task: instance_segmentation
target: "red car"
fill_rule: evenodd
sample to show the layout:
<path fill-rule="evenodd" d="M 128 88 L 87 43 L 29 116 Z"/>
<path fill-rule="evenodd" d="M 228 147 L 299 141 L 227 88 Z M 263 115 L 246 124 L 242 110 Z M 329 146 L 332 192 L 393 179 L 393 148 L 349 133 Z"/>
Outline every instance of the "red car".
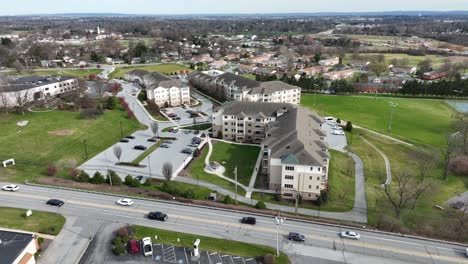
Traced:
<path fill-rule="evenodd" d="M 139 241 L 137 240 L 130 240 L 128 246 L 129 246 L 129 250 L 130 254 L 136 254 L 140 252 L 139 245 Z"/>

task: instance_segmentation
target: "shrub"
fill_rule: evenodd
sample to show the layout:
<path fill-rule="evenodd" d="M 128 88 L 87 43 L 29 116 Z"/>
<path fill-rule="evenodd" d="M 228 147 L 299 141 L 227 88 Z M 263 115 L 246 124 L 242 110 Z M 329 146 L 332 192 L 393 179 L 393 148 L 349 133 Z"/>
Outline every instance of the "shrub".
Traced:
<path fill-rule="evenodd" d="M 255 206 L 256 209 L 266 209 L 266 206 L 264 202 L 260 201 L 259 200 Z"/>
<path fill-rule="evenodd" d="M 320 196 L 322 196 L 322 200 L 324 203 L 328 201 L 328 192 L 324 191 L 322 192 L 321 192 Z"/>
<path fill-rule="evenodd" d="M 117 108 L 117 100 L 115 96 L 111 96 L 109 97 L 108 98 L 106 104 L 106 108 L 110 110 L 113 110 Z"/>
<path fill-rule="evenodd" d="M 125 246 L 121 244 L 120 245 L 114 246 L 112 249 L 113 254 L 117 256 L 120 256 L 125 254 L 126 253 Z"/>
<path fill-rule="evenodd" d="M 128 236 L 129 234 L 127 227 L 123 227 L 119 228 L 119 229 L 118 233 L 121 238 Z"/>
<path fill-rule="evenodd" d="M 91 178 L 89 182 L 95 184 L 102 184 L 106 182 L 106 180 L 103 175 L 99 172 L 98 171 L 94 174 L 93 178 Z"/>
<path fill-rule="evenodd" d="M 274 196 L 274 200 L 277 201 L 281 201 L 282 199 L 281 195 L 279 194 L 275 194 Z"/>
<path fill-rule="evenodd" d="M 125 185 L 129 186 L 133 184 L 133 177 L 130 175 L 128 175 L 125 177 L 124 184 Z"/>
<path fill-rule="evenodd" d="M 133 179 L 132 183 L 129 185 L 132 187 L 139 187 L 141 186 L 141 182 L 137 179 Z"/>
<path fill-rule="evenodd" d="M 193 189 L 189 189 L 185 191 L 184 191 L 181 196 L 188 199 L 195 199 L 195 193 Z"/>
<path fill-rule="evenodd" d="M 350 121 L 348 121 L 346 125 L 345 130 L 349 132 L 352 132 L 353 128 L 352 122 Z"/>
<path fill-rule="evenodd" d="M 135 116 L 133 112 L 133 110 L 132 112 L 129 108 L 127 111 L 127 118 L 130 119 L 134 118 Z"/>
<path fill-rule="evenodd" d="M 100 104 L 99 103 L 96 107 L 96 115 L 102 115 L 104 114 L 104 110 L 102 105 Z"/>
<path fill-rule="evenodd" d="M 224 197 L 223 202 L 223 203 L 228 204 L 234 204 L 234 200 L 228 195 Z"/>
<path fill-rule="evenodd" d="M 148 178 L 146 178 L 145 182 L 142 184 L 145 186 L 151 186 L 152 184 L 151 180 Z"/>
<path fill-rule="evenodd" d="M 147 100 L 147 96 L 146 91 L 140 91 L 140 93 L 138 95 L 138 100 L 142 102 Z M 148 105 L 149 107 L 149 102 Z M 154 102 L 153 103 L 154 105 Z"/>
<path fill-rule="evenodd" d="M 71 170 L 70 168 L 69 175 L 70 177 L 74 178 L 78 176 L 80 172 L 78 169 L 74 168 L 72 168 Z"/>
<path fill-rule="evenodd" d="M 173 183 L 169 181 L 165 181 L 161 186 L 160 191 L 168 193 L 174 196 L 181 196 L 180 190 L 176 188 L 176 187 Z"/>
<path fill-rule="evenodd" d="M 110 183 L 110 179 L 112 181 L 112 185 L 113 185 L 117 186 L 122 185 L 122 181 L 121 179 L 114 171 L 110 170 L 109 169 L 109 174 L 110 178 L 107 179 L 107 183 Z"/>
<path fill-rule="evenodd" d="M 464 176 L 468 176 L 468 156 L 460 156 L 462 157 L 457 157 L 452 160 L 449 165 L 449 170 L 455 174 L 455 175 Z"/>
<path fill-rule="evenodd" d="M 112 244 L 115 245 L 121 245 L 122 243 L 122 237 L 119 235 L 118 235 L 113 239 Z"/>
<path fill-rule="evenodd" d="M 47 169 L 47 175 L 50 176 L 55 176 L 58 172 L 58 171 L 57 167 L 53 166 L 49 166 Z"/>
<path fill-rule="evenodd" d="M 85 171 L 81 171 L 77 177 L 74 179 L 78 182 L 89 182 L 90 180 L 90 176 Z"/>
<path fill-rule="evenodd" d="M 200 155 L 200 151 L 197 147 L 194 151 L 193 155 L 194 157 L 198 157 Z"/>
<path fill-rule="evenodd" d="M 85 108 L 87 109 L 82 109 L 80 113 L 80 116 L 85 119 L 90 119 L 95 118 L 99 115 L 100 115 L 97 109 Z"/>
<path fill-rule="evenodd" d="M 338 118 L 336 121 L 336 123 L 341 124 L 341 120 Z"/>

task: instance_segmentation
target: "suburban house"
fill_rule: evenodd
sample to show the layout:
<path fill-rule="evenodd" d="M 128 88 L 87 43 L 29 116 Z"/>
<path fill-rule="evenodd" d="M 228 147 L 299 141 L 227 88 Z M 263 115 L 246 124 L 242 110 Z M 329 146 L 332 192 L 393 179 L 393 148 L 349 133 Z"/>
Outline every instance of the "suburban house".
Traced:
<path fill-rule="evenodd" d="M 284 103 L 233 102 L 214 111 L 212 120 L 213 126 L 213 135 L 223 139 L 243 143 L 252 143 L 261 145 L 262 162 L 259 172 L 267 177 L 268 188 L 282 194 L 283 199 L 294 199 L 298 193 L 305 200 L 315 200 L 327 187 L 329 158 L 328 148 L 325 142 L 326 133 L 321 130 L 323 121 L 320 117 L 306 108 Z"/>
<path fill-rule="evenodd" d="M 240 64 L 238 68 L 238 71 L 241 73 L 253 73 L 253 72 L 257 67 L 255 66 L 243 64 Z"/>
<path fill-rule="evenodd" d="M 224 67 L 228 64 L 226 61 L 222 60 L 218 60 L 213 62 L 208 65 L 210 69 L 214 69 L 216 70 L 220 69 Z"/>
<path fill-rule="evenodd" d="M 417 68 L 415 67 L 396 67 L 392 65 L 389 66 L 391 72 L 397 74 L 409 74 L 407 75 L 415 74 L 417 70 Z"/>
<path fill-rule="evenodd" d="M 422 77 L 422 79 L 427 80 L 434 80 L 443 78 L 447 76 L 448 76 L 448 74 L 447 72 L 431 71 L 429 72 L 425 72 Z"/>
<path fill-rule="evenodd" d="M 155 72 L 149 72 L 142 70 L 134 70 L 124 75 L 126 80 L 134 82 L 138 82 L 142 87 L 146 88 L 147 99 L 154 101 L 157 105 L 161 107 L 168 106 L 176 106 L 190 103 L 190 91 L 189 86 L 185 84 L 178 80 L 172 79 L 165 75 Z"/>
<path fill-rule="evenodd" d="M 201 73 L 192 73 L 190 76 L 190 82 L 196 86 L 203 86 L 209 84 L 215 85 L 218 89 L 222 89 L 225 96 L 228 100 L 258 102 L 270 102 L 300 104 L 301 88 L 299 87 L 290 85 L 280 81 L 260 82 L 238 75 L 231 73 L 225 73 L 214 77 Z"/>
<path fill-rule="evenodd" d="M 354 69 L 347 69 L 345 70 L 335 71 L 324 73 L 323 76 L 325 79 L 332 80 L 338 80 L 352 77 L 354 75 L 355 71 Z"/>
<path fill-rule="evenodd" d="M 8 231 L 0 230 L 0 263 L 17 264 L 32 264 L 36 263 L 34 255 L 37 251 L 39 249 L 39 245 L 34 235 L 30 233 L 24 233 Z"/>
<path fill-rule="evenodd" d="M 39 100 L 42 100 L 56 96 L 60 94 L 74 90 L 79 88 L 78 82 L 77 78 L 57 76 L 29 76 L 25 77 L 21 77 L 16 79 L 9 80 L 8 83 L 0 87 L 0 92 L 6 99 L 7 107 L 13 107 L 18 105 L 18 100 L 24 104 Z"/>
<path fill-rule="evenodd" d="M 266 68 L 262 68 L 258 67 L 253 70 L 253 74 L 257 75 L 266 76 L 272 76 L 276 74 L 276 70 Z"/>
<path fill-rule="evenodd" d="M 328 59 L 320 60 L 319 63 L 321 66 L 331 66 L 339 64 L 339 59 L 337 56 L 336 58 L 332 58 Z"/>
<path fill-rule="evenodd" d="M 317 75 L 322 74 L 328 71 L 328 69 L 326 67 L 322 66 L 314 66 L 312 67 L 306 68 L 299 71 L 300 72 L 304 73 L 308 76 L 313 76 Z"/>

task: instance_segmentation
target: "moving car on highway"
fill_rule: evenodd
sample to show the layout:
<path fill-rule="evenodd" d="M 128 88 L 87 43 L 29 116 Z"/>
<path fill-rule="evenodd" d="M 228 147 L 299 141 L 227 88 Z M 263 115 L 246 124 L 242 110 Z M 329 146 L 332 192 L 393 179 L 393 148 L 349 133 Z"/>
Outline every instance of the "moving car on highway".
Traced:
<path fill-rule="evenodd" d="M 51 199 L 47 201 L 46 204 L 49 205 L 61 207 L 63 204 L 64 206 L 64 202 L 61 200 L 55 199 Z"/>
<path fill-rule="evenodd" d="M 360 238 L 360 234 L 356 232 L 352 231 L 344 231 L 340 233 L 340 236 L 343 238 L 353 239 L 358 240 Z"/>
<path fill-rule="evenodd" d="M 255 225 L 256 223 L 256 218 L 254 217 L 244 217 L 241 219 L 241 223 L 246 224 Z"/>
<path fill-rule="evenodd" d="M 122 198 L 124 199 L 119 199 L 117 202 L 117 204 L 124 206 L 129 206 L 133 205 L 134 202 L 132 202 L 134 201 L 128 198 Z"/>
<path fill-rule="evenodd" d="M 301 242 L 305 242 L 305 236 L 296 232 L 290 232 L 288 236 L 288 239 L 294 241 Z"/>
<path fill-rule="evenodd" d="M 148 215 L 148 219 L 154 220 L 165 221 L 168 219 L 168 215 L 161 212 L 156 211 L 154 212 L 149 212 Z"/>
<path fill-rule="evenodd" d="M 4 191 L 8 191 L 15 192 L 19 190 L 19 186 L 14 184 L 9 184 L 11 185 L 6 185 L 2 187 L 3 192 Z"/>

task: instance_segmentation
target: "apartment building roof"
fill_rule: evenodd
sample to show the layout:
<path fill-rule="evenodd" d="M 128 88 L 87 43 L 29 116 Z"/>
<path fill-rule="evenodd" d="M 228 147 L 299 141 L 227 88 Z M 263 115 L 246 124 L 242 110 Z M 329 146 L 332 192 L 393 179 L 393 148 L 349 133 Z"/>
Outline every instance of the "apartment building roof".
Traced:
<path fill-rule="evenodd" d="M 279 81 L 271 81 L 267 82 L 262 82 L 259 87 L 256 87 L 251 90 L 251 94 L 269 94 L 280 91 L 295 89 L 299 89 L 301 88 Z"/>
<path fill-rule="evenodd" d="M 0 249 L 1 263 L 13 263 L 29 244 L 33 239 L 33 235 L 29 233 L 23 233 L 7 231 L 0 230 Z"/>
<path fill-rule="evenodd" d="M 320 123 L 313 117 L 316 114 L 305 108 L 299 107 L 287 112 L 283 115 L 277 118 L 276 122 L 270 123 L 267 133 L 271 135 L 263 142 L 271 149 L 271 158 L 280 158 L 284 164 L 301 164 L 315 166 L 322 166 L 324 163 L 324 159 L 329 157 L 327 152 L 322 150 L 328 148 L 320 139 L 323 135 L 320 130 Z"/>
<path fill-rule="evenodd" d="M 222 107 L 223 111 L 223 115 L 240 115 L 260 117 L 276 117 L 278 113 L 282 114 L 285 110 L 288 111 L 294 108 L 293 104 L 281 103 L 271 103 L 267 102 L 263 103 L 252 102 L 242 101 L 238 101 L 229 104 Z"/>
<path fill-rule="evenodd" d="M 254 88 L 260 86 L 260 82 L 238 75 L 231 73 L 226 72 L 225 74 L 219 75 L 216 79 L 224 81 L 226 83 L 233 83 L 233 81 L 235 85 L 239 87 Z"/>
<path fill-rule="evenodd" d="M 136 70 L 133 70 L 127 73 L 127 75 L 132 75 L 137 76 L 142 78 L 143 77 L 148 74 L 149 74 L 149 72 L 145 70 L 138 69 L 134 69 Z"/>
<path fill-rule="evenodd" d="M 18 78 L 8 81 L 7 86 L 4 86 L 3 92 L 11 92 L 27 90 L 33 88 L 53 84 L 59 82 L 70 80 L 75 78 L 71 77 L 57 76 L 39 76 L 35 75 L 33 76 L 27 76 Z"/>

